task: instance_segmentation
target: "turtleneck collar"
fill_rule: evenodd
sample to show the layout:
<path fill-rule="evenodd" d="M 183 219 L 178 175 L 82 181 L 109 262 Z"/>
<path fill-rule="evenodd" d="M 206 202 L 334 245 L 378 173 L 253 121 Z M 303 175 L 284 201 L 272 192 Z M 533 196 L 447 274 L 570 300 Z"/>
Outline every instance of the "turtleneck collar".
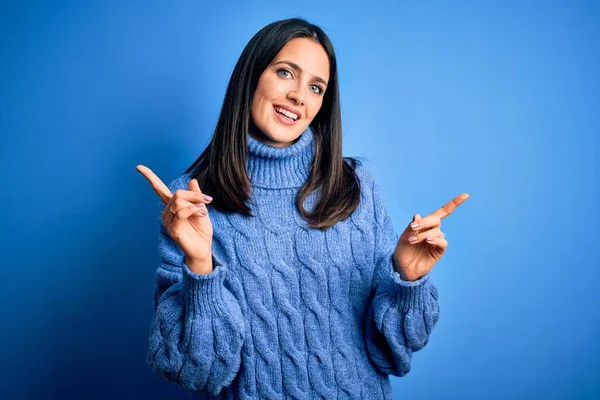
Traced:
<path fill-rule="evenodd" d="M 252 186 L 274 189 L 300 187 L 305 183 L 309 176 L 314 153 L 314 135 L 310 127 L 304 131 L 296 142 L 286 147 L 276 147 L 265 144 L 257 140 L 249 134 L 247 135 L 248 147 L 247 172 Z"/>

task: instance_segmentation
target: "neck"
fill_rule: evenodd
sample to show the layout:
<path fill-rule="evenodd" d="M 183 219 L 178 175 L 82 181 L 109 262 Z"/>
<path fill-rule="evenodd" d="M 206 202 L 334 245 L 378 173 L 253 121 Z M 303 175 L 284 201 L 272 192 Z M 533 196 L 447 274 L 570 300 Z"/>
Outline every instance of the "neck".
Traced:
<path fill-rule="evenodd" d="M 275 189 L 282 188 L 299 188 L 305 183 L 309 176 L 314 153 L 314 135 L 311 129 L 307 128 L 296 141 L 285 147 L 277 147 L 266 144 L 258 140 L 249 133 L 247 136 L 248 146 L 247 171 L 252 186 Z"/>

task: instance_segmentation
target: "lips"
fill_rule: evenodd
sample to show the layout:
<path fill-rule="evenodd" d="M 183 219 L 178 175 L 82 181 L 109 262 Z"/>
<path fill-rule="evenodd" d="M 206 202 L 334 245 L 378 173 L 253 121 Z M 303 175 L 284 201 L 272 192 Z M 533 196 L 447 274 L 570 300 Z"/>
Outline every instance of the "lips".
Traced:
<path fill-rule="evenodd" d="M 275 110 L 275 108 L 274 107 L 273 112 L 274 114 L 276 119 L 283 125 L 289 126 L 294 125 L 296 124 L 299 118 L 297 120 L 293 120 L 293 119 L 286 116 Z"/>
<path fill-rule="evenodd" d="M 299 120 L 301 117 L 301 115 L 299 111 L 290 107 L 278 105 L 276 104 L 272 106 L 274 107 L 275 111 L 295 121 Z"/>

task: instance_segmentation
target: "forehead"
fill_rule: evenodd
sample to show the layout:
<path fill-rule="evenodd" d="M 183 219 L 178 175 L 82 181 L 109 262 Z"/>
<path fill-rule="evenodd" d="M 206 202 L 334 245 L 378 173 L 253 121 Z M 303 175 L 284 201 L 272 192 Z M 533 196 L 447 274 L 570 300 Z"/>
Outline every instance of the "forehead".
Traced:
<path fill-rule="evenodd" d="M 296 38 L 287 42 L 274 59 L 273 63 L 280 61 L 290 61 L 299 65 L 303 72 L 312 76 L 318 76 L 328 81 L 329 79 L 329 59 L 326 52 L 320 43 L 314 40 L 307 38 Z"/>

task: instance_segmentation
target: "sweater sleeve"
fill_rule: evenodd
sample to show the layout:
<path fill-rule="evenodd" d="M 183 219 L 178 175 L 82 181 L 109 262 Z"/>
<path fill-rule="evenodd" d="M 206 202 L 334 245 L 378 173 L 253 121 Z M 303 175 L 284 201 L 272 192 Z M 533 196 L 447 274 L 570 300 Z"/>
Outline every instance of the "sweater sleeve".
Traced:
<path fill-rule="evenodd" d="M 195 274 L 186 266 L 184 253 L 167 232 L 161 217 L 164 207 L 161 200 L 159 204 L 159 241 L 158 245 L 160 261 L 156 276 L 153 312 L 150 329 L 147 361 L 152 370 L 165 380 L 175 382 L 187 389 L 195 391 L 207 391 L 214 395 L 218 394 L 233 381 L 240 367 L 244 330 L 244 322 L 239 304 L 225 284 L 228 269 L 213 255 L 213 271 L 206 275 Z"/>
<path fill-rule="evenodd" d="M 372 296 L 367 313 L 365 332 L 368 352 L 372 361 L 382 372 L 397 376 L 404 376 L 410 371 L 412 354 L 425 346 L 439 318 L 438 292 L 428 273 L 415 281 L 403 281 L 395 269 L 393 256 L 399 237 L 394 230 L 391 219 L 386 210 L 376 183 L 372 180 L 371 185 L 373 198 L 375 226 L 375 270 L 372 285 Z"/>

